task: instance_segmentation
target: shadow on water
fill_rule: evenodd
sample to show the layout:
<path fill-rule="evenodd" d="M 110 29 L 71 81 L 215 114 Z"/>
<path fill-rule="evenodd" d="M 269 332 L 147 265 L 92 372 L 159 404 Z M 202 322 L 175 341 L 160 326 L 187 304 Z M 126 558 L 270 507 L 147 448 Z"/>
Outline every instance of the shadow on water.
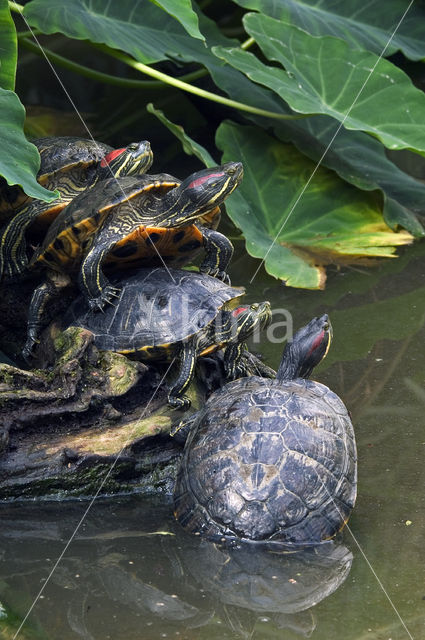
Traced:
<path fill-rule="evenodd" d="M 417 244 L 400 258 L 369 269 L 347 269 L 331 272 L 325 292 L 295 291 L 264 275 L 248 283 L 257 265 L 246 258 L 234 259 L 232 282 L 247 285 L 249 301 L 271 300 L 272 307 L 289 309 L 296 329 L 315 315 L 328 312 L 336 335 L 328 357 L 313 375 L 340 395 L 352 413 L 358 446 L 359 468 L 358 500 L 342 542 L 323 546 L 318 554 L 286 555 L 223 550 L 181 531 L 172 518 L 171 504 L 132 497 L 98 501 L 56 570 L 18 638 L 153 640 L 157 638 L 287 640 L 311 636 L 315 640 L 419 640 L 425 637 L 425 562 L 422 544 L 425 538 L 425 358 L 425 244 Z M 34 505 L 4 505 L 0 507 L 0 638 L 12 637 L 88 505 L 82 501 Z M 267 363 L 277 368 L 283 344 L 270 343 L 264 338 L 250 348 L 263 354 Z"/>

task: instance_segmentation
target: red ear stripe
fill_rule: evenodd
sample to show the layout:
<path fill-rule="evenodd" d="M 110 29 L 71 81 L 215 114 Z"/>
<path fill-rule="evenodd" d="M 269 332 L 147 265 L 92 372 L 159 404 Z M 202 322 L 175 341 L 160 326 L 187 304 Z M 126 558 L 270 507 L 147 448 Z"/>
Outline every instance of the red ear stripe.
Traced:
<path fill-rule="evenodd" d="M 232 311 L 232 316 L 235 317 L 236 317 L 249 308 L 247 307 L 239 307 Z"/>
<path fill-rule="evenodd" d="M 126 150 L 125 148 L 121 148 L 112 151 L 105 156 L 102 160 L 100 164 L 101 167 L 105 167 L 115 158 Z"/>
<path fill-rule="evenodd" d="M 314 341 L 309 351 L 308 355 L 311 355 L 321 343 L 325 334 L 325 333 L 323 330 L 319 335 Z"/>
<path fill-rule="evenodd" d="M 211 178 L 216 177 L 220 177 L 224 175 L 224 172 L 220 172 L 218 173 L 211 173 L 207 175 L 197 179 L 191 182 L 188 186 L 189 189 L 198 187 Z"/>

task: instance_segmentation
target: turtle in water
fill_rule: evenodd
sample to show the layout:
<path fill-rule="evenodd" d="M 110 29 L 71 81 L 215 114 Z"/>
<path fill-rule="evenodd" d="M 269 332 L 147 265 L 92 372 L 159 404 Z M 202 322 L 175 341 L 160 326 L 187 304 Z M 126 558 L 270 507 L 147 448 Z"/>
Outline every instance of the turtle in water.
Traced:
<path fill-rule="evenodd" d="M 76 299 L 64 317 L 64 327 L 75 326 L 84 328 L 94 334 L 94 344 L 101 350 L 137 355 L 139 359 L 146 361 L 178 361 L 178 371 L 168 397 L 169 405 L 186 409 L 191 403 L 183 394 L 192 379 L 197 358 L 224 347 L 224 366 L 227 377 L 232 378 L 239 374 L 239 362 L 244 342 L 254 331 L 267 325 L 271 317 L 269 302 L 237 307 L 239 297 L 244 294 L 244 289 L 232 287 L 221 281 L 208 275 L 177 269 L 156 268 L 139 270 L 130 276 L 114 280 L 121 290 L 115 306 L 108 306 L 103 313 L 96 313 L 82 298 Z"/>
<path fill-rule="evenodd" d="M 179 522 L 189 531 L 217 540 L 229 541 L 248 540 L 271 544 L 305 545 L 316 544 L 333 537 L 345 525 L 355 503 L 357 474 L 356 449 L 352 424 L 346 408 L 340 398 L 324 385 L 307 379 L 313 369 L 327 353 L 331 339 L 331 328 L 328 315 L 313 320 L 297 332 L 292 341 L 287 343 L 275 381 L 253 376 L 230 382 L 211 395 L 204 407 L 173 430 L 174 437 L 187 438 L 174 492 L 175 514 Z"/>
<path fill-rule="evenodd" d="M 0 192 L 0 219 L 7 223 L 0 237 L 0 280 L 3 274 L 11 278 L 20 274 L 26 269 L 28 262 L 26 248 L 25 233 L 30 226 L 38 227 L 44 232 L 60 212 L 78 195 L 98 182 L 113 176 L 139 175 L 148 170 L 152 163 L 153 158 L 149 141 L 134 142 L 124 148 L 116 149 L 95 141 L 70 137 L 44 138 L 34 141 L 41 155 L 41 166 L 37 179 L 46 189 L 59 190 L 60 197 L 49 203 L 38 200 L 28 201 L 28 197 L 9 187 L 3 187 L 3 193 Z M 11 211 L 6 208 L 11 193 L 16 194 Z"/>
<path fill-rule="evenodd" d="M 50 227 L 43 244 L 30 261 L 30 268 L 48 267 L 48 278 L 35 291 L 30 304 L 28 324 L 29 330 L 25 352 L 27 356 L 30 339 L 36 339 L 45 305 L 48 299 L 70 280 L 68 275 L 76 274 L 80 288 L 93 309 L 102 309 L 113 302 L 119 294 L 119 287 L 111 285 L 102 270 L 110 258 L 114 271 L 120 261 L 130 267 L 149 265 L 160 258 L 162 262 L 189 261 L 202 246 L 207 254 L 200 267 L 201 272 L 228 281 L 226 270 L 233 252 L 233 246 L 225 236 L 214 229 L 203 226 L 199 220 L 220 205 L 239 184 L 243 175 L 242 163 L 230 162 L 222 166 L 202 170 L 188 177 L 181 183 L 167 174 L 137 176 L 103 181 L 74 199 L 70 205 L 60 213 Z"/>

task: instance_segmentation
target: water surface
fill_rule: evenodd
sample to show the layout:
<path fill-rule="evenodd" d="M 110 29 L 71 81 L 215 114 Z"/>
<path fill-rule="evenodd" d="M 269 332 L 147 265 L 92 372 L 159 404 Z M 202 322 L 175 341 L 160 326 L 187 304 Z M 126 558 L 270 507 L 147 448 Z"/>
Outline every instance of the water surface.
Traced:
<path fill-rule="evenodd" d="M 52 576 L 18 637 L 23 639 L 154 640 L 158 638 L 283 640 L 311 637 L 315 640 L 420 640 L 425 637 L 425 384 L 425 244 L 417 244 L 401 257 L 368 270 L 364 267 L 331 270 L 325 292 L 291 290 L 266 275 L 258 276 L 249 287 L 249 301 L 270 300 L 274 308 L 290 310 L 295 329 L 316 315 L 329 312 L 334 329 L 334 340 L 328 357 L 313 375 L 340 395 L 351 412 L 357 439 L 359 462 L 358 500 L 348 527 L 337 542 L 310 556 L 272 556 L 254 552 L 227 552 L 184 533 L 174 521 L 170 501 L 134 496 L 97 500 Z M 88 506 L 84 501 L 55 503 L 1 505 L 0 510 L 0 637 L 12 638 Z M 258 264 L 244 257 L 233 261 L 232 283 L 248 283 Z M 250 347 L 261 352 L 269 365 L 278 367 L 282 346 L 263 339 Z"/>

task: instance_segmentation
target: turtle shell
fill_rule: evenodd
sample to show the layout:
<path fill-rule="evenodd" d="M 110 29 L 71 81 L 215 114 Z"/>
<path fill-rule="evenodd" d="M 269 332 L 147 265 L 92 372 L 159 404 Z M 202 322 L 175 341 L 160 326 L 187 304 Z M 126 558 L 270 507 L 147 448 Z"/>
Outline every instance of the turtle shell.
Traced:
<path fill-rule="evenodd" d="M 75 169 L 82 174 L 101 160 L 113 148 L 108 145 L 100 142 L 76 137 L 44 137 L 32 141 L 39 151 L 41 160 L 40 167 L 37 177 L 37 181 L 48 189 L 55 190 L 60 180 L 60 175 Z M 32 199 L 25 194 L 19 185 L 9 186 L 3 177 L 0 182 L 0 225 L 10 220 L 18 208 Z M 51 207 L 55 207 L 54 201 Z"/>
<path fill-rule="evenodd" d="M 151 193 L 159 194 L 178 186 L 179 181 L 167 174 L 127 176 L 119 179 L 112 177 L 100 182 L 93 188 L 80 194 L 58 215 L 49 228 L 42 245 L 35 253 L 31 261 L 30 266 L 41 264 L 57 269 L 71 272 L 77 270 L 83 253 L 89 248 L 96 234 L 106 217 L 111 214 L 120 205 L 128 202 L 130 207 L 137 207 L 145 196 Z M 128 249 L 121 249 L 125 243 L 133 239 L 135 242 L 138 230 L 128 237 L 125 233 L 123 224 L 123 240 L 115 246 L 119 253 L 111 259 L 115 260 L 125 260 L 128 256 Z M 153 241 L 149 243 L 150 229 L 140 231 L 146 238 L 144 245 L 147 251 L 155 251 L 152 247 Z"/>
<path fill-rule="evenodd" d="M 283 383 L 256 377 L 250 377 L 231 382 L 211 396 L 195 420 L 186 443 L 174 495 L 176 517 L 185 528 L 213 539 L 243 539 L 293 545 L 316 544 L 333 537 L 346 523 L 355 502 L 357 473 L 355 440 L 351 421 L 342 400 L 323 384 L 303 379 L 297 379 Z"/>
<path fill-rule="evenodd" d="M 101 161 L 106 154 L 113 150 L 111 146 L 101 142 L 75 137 L 45 137 L 32 141 L 39 150 L 41 160 L 40 169 L 37 176 L 38 180 L 42 182 L 50 177 L 56 172 L 70 169 L 77 166 L 88 166 Z"/>
<path fill-rule="evenodd" d="M 78 195 L 56 218 L 50 226 L 41 247 L 33 256 L 29 266 L 41 264 L 60 271 L 72 272 L 78 269 L 82 256 L 87 252 L 95 238 L 96 234 L 106 217 L 117 214 L 118 208 L 128 203 L 129 208 L 143 209 L 143 202 L 151 195 L 159 195 L 179 186 L 181 181 L 167 173 L 154 175 L 128 176 L 117 179 L 113 177 L 100 182 L 93 188 Z M 154 217 L 147 217 L 140 226 L 126 232 L 125 217 L 119 213 L 116 226 L 122 230 L 122 236 L 104 259 L 105 268 L 112 270 L 133 268 L 143 266 L 153 266 L 164 261 L 179 266 L 191 260 L 204 243 L 202 233 L 195 224 L 189 223 L 183 227 L 172 227 L 156 226 Z M 215 207 L 200 220 L 212 228 L 217 226 L 219 218 L 219 207 Z"/>
<path fill-rule="evenodd" d="M 244 293 L 244 289 L 239 287 L 231 287 L 215 278 L 195 272 L 173 269 L 159 268 L 155 269 L 141 269 L 125 279 L 114 278 L 113 283 L 121 287 L 121 293 L 114 306 L 109 305 L 102 313 L 91 310 L 83 300 L 77 299 L 71 306 L 64 319 L 65 326 L 81 326 L 94 334 L 94 343 L 99 349 L 116 351 L 122 353 L 139 352 L 142 359 L 167 359 L 176 354 L 181 343 L 208 326 L 215 319 L 223 305 L 229 305 Z"/>

